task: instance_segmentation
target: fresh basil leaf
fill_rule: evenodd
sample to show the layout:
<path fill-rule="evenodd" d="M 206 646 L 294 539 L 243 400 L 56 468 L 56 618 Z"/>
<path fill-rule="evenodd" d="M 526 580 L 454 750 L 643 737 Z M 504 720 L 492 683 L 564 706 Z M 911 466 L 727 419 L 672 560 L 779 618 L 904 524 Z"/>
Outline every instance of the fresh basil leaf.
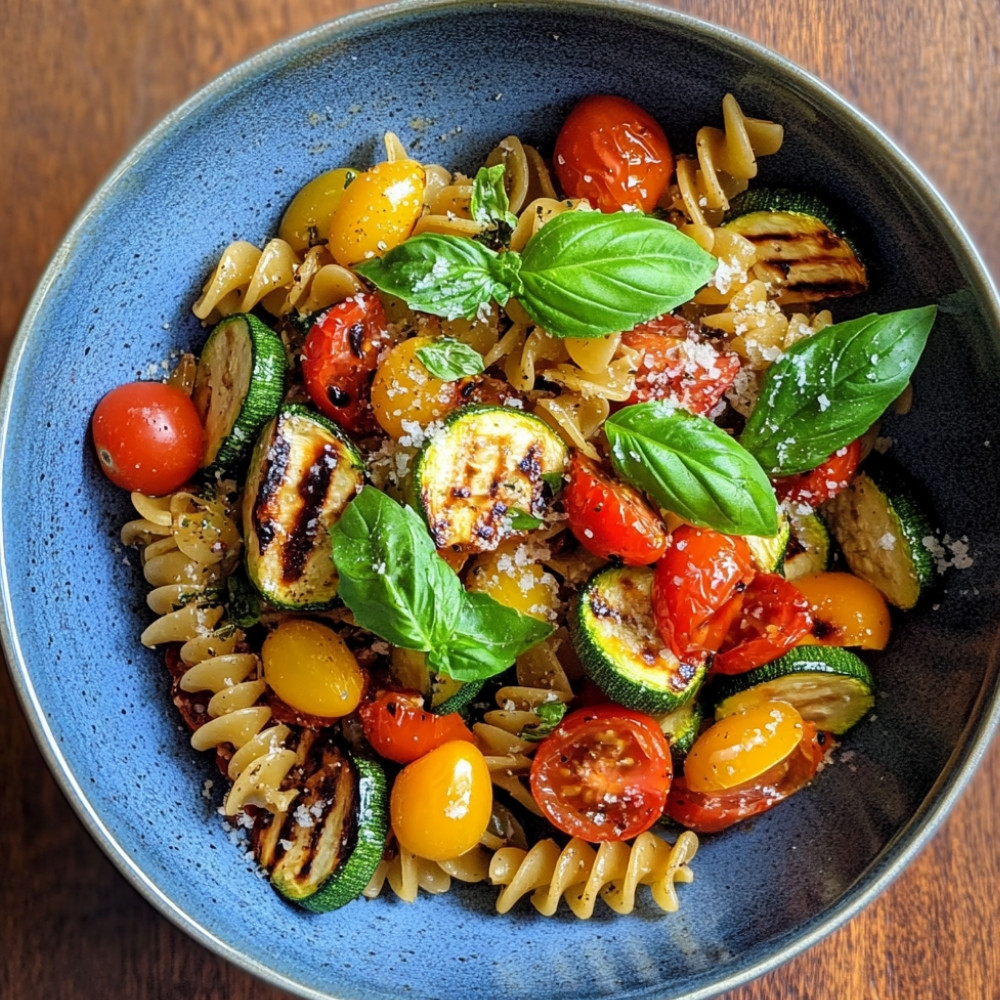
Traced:
<path fill-rule="evenodd" d="M 536 706 L 534 710 L 539 719 L 539 723 L 523 728 L 520 734 L 521 738 L 533 742 L 538 742 L 552 733 L 558 726 L 567 713 L 567 706 L 564 702 L 556 700 L 554 701 L 544 702 Z"/>
<path fill-rule="evenodd" d="M 416 355 L 427 370 L 436 378 L 446 381 L 453 381 L 465 376 L 479 374 L 484 370 L 482 356 L 470 346 L 445 336 L 417 349 Z"/>
<path fill-rule="evenodd" d="M 374 258 L 355 265 L 354 270 L 382 291 L 403 299 L 412 309 L 448 318 L 474 318 L 482 307 L 494 300 L 505 302 L 520 291 L 519 271 L 520 256 L 510 252 L 498 253 L 469 238 L 424 233 L 407 239 L 380 258 Z"/>
<path fill-rule="evenodd" d="M 751 454 L 715 423 L 662 400 L 628 406 L 609 417 L 605 424 L 614 468 L 621 478 L 648 494 L 655 503 L 692 523 L 730 534 L 771 536 L 778 532 L 777 509 L 774 492 L 763 470 Z"/>
<path fill-rule="evenodd" d="M 517 531 L 529 531 L 534 530 L 542 526 L 544 522 L 543 520 L 517 508 L 512 508 L 508 513 L 508 517 L 512 530 Z"/>
<path fill-rule="evenodd" d="M 504 183 L 505 168 L 503 164 L 497 164 L 491 167 L 484 167 L 479 169 L 473 182 L 470 204 L 470 214 L 474 220 L 488 226 L 500 223 L 512 228 L 517 224 L 517 218 L 509 209 L 509 199 Z"/>
<path fill-rule="evenodd" d="M 357 624 L 393 644 L 415 650 L 428 650 L 448 640 L 462 615 L 466 592 L 454 572 L 438 554 L 421 518 L 411 508 L 401 506 L 373 487 L 366 487 L 349 503 L 332 530 L 332 554 L 339 576 L 338 593 L 352 613 Z"/>
<path fill-rule="evenodd" d="M 767 370 L 757 403 L 741 436 L 741 442 L 771 475 L 782 476 L 812 470 L 834 452 L 865 433 L 904 390 L 926 344 L 936 313 L 935 305 L 880 315 L 874 314 L 832 325 L 795 343 Z"/>
<path fill-rule="evenodd" d="M 520 278 L 524 291 L 515 297 L 531 318 L 554 337 L 590 338 L 623 331 L 670 311 L 691 298 L 713 275 L 717 260 L 667 222 L 636 212 L 605 213 L 568 210 L 550 219 L 526 244 L 521 255 Z"/>
<path fill-rule="evenodd" d="M 553 495 L 559 494 L 565 486 L 566 482 L 565 474 L 561 472 L 551 472 L 547 473 L 542 473 L 543 482 L 548 486 Z"/>

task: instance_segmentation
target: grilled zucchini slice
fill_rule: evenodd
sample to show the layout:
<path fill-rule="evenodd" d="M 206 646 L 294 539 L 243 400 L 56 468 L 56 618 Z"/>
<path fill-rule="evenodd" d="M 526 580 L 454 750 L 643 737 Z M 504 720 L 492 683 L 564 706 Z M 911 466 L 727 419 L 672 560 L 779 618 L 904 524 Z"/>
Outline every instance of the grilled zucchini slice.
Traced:
<path fill-rule="evenodd" d="M 699 732 L 704 718 L 704 710 L 699 698 L 690 698 L 679 707 L 664 715 L 657 716 L 656 721 L 668 740 L 675 769 L 680 770 L 683 761 Z"/>
<path fill-rule="evenodd" d="M 435 714 L 446 714 L 465 711 L 484 686 L 484 680 L 464 681 L 456 680 L 444 674 L 431 670 L 427 665 L 425 653 L 394 646 L 391 654 L 392 672 L 396 681 L 404 687 L 418 691 L 424 696 L 426 707 Z"/>
<path fill-rule="evenodd" d="M 648 567 L 624 567 L 608 566 L 595 574 L 579 593 L 568 620 L 571 641 L 586 673 L 609 698 L 626 707 L 656 716 L 673 711 L 694 695 L 705 678 L 705 664 L 683 664 L 662 641 L 654 619 L 651 600 L 653 570 Z"/>
<path fill-rule="evenodd" d="M 568 461 L 568 448 L 559 436 L 541 419 L 523 411 L 497 406 L 472 405 L 456 410 L 446 421 L 442 429 L 424 445 L 414 465 L 414 486 L 417 506 L 424 517 L 436 547 L 467 553 L 493 551 L 504 539 L 516 534 L 517 514 L 540 520 L 545 514 L 547 481 L 563 475 Z"/>
<path fill-rule="evenodd" d="M 785 552 L 789 542 L 791 531 L 789 518 L 785 510 L 779 506 L 778 511 L 778 533 L 772 536 L 743 536 L 750 550 L 752 559 L 757 570 L 764 573 L 781 573 Z"/>
<path fill-rule="evenodd" d="M 334 423 L 300 405 L 287 405 L 264 427 L 251 458 L 243 501 L 243 522 L 247 576 L 264 598 L 278 607 L 301 610 L 318 610 L 331 606 L 336 596 L 338 580 L 331 553 L 330 530 L 363 483 L 363 463 L 358 451 Z"/>
<path fill-rule="evenodd" d="M 259 864 L 269 873 L 272 886 L 286 898 L 314 912 L 327 912 L 342 906 L 359 896 L 371 879 L 383 855 L 388 830 L 387 789 L 385 776 L 375 759 L 350 753 L 323 731 L 303 730 L 296 752 L 296 760 L 285 783 L 300 789 L 291 812 L 263 818 L 254 830 L 254 852 Z"/>
<path fill-rule="evenodd" d="M 826 571 L 830 565 L 832 547 L 830 533 L 822 517 L 816 511 L 802 512 L 793 509 L 788 512 L 791 534 L 783 563 L 782 573 L 790 581 L 809 574 Z"/>
<path fill-rule="evenodd" d="M 279 336 L 251 314 L 234 314 L 220 321 L 209 335 L 198 361 L 192 398 L 205 429 L 205 448 L 202 467 L 229 477 L 239 471 L 263 426 L 277 412 L 285 392 L 286 358 L 284 346 Z"/>
<path fill-rule="evenodd" d="M 752 269 L 752 277 L 768 282 L 777 292 L 776 299 L 780 304 L 813 302 L 829 298 L 851 296 L 865 291 L 868 286 L 867 271 L 846 228 L 829 206 L 813 195 L 781 188 L 754 188 L 734 200 L 723 226 L 751 241 L 758 249 L 758 258 Z"/>
<path fill-rule="evenodd" d="M 934 558 L 923 541 L 932 536 L 930 520 L 916 499 L 914 487 L 898 468 L 884 461 L 871 464 L 857 475 L 849 486 L 823 505 L 822 514 L 851 571 L 880 590 L 888 602 L 902 609 L 912 608 L 934 579 Z"/>

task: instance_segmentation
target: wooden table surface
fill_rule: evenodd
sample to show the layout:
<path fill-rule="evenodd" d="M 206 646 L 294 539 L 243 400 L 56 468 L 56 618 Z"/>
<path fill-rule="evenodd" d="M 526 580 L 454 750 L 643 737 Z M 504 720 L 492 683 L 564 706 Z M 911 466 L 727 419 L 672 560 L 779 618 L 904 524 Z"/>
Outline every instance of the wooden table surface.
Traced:
<path fill-rule="evenodd" d="M 360 0 L 4 0 L 0 5 L 0 264 L 0 355 L 3 359 L 41 271 L 79 209 L 113 165 L 162 115 L 210 78 L 272 42 L 366 4 Z M 195 944 L 141 899 L 87 836 L 47 771 L 22 717 L 5 671 L 0 675 L 0 1000 L 171 999 L 278 1000 L 288 995 L 261 983 Z M 675 0 L 674 7 L 748 35 L 811 71 L 857 105 L 908 152 L 953 206 L 995 277 L 1000 276 L 1000 204 L 995 135 L 1000 122 L 999 0 L 787 0 L 779 5 L 752 0 Z M 725 1000 L 981 1000 L 1000 997 L 1000 955 L 995 930 L 1000 924 L 1000 744 L 995 744 L 962 799 L 929 846 L 877 902 L 809 951 L 753 983 L 726 995 Z"/>

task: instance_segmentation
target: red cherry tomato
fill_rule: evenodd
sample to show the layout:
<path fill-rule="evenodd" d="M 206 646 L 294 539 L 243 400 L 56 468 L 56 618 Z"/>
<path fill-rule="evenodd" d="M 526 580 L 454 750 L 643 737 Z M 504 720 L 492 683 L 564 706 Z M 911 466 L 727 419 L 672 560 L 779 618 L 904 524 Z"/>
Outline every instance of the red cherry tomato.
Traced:
<path fill-rule="evenodd" d="M 91 426 L 93 441 L 102 470 L 113 483 L 122 488 L 151 495 L 161 495 L 174 491 L 187 482 L 201 466 L 204 447 L 204 431 L 195 407 L 189 396 L 177 388 L 158 382 L 134 382 L 117 386 L 100 400 L 93 414 Z"/>
<path fill-rule="evenodd" d="M 417 691 L 386 691 L 379 694 L 374 700 L 362 703 L 359 710 L 363 730 L 368 741 L 376 752 L 386 759 L 405 764 L 412 762 L 447 742 L 458 740 L 473 741 L 473 735 L 457 712 L 439 716 L 423 709 L 424 699 Z"/>
<path fill-rule="evenodd" d="M 318 409 L 348 431 L 361 433 L 373 430 L 375 426 L 370 400 L 370 386 L 382 350 L 389 345 L 387 321 L 381 302 L 375 294 L 360 293 L 333 306 L 320 317 L 308 333 L 303 347 L 302 368 L 304 382 L 310 397 Z"/>
<path fill-rule="evenodd" d="M 655 567 L 652 588 L 652 597 L 654 616 L 663 640 L 680 659 L 716 651 L 724 640 L 734 619 L 739 615 L 740 601 L 734 600 L 754 577 L 755 571 L 749 547 L 742 538 L 684 524 L 673 532 L 671 545 Z"/>
<path fill-rule="evenodd" d="M 676 778 L 671 787 L 665 813 L 676 822 L 698 833 L 716 833 L 737 822 L 765 812 L 806 785 L 814 776 L 830 744 L 828 734 L 817 732 L 813 723 L 803 722 L 803 738 L 789 755 L 752 781 L 723 791 L 701 792 L 691 790 L 683 777 Z"/>
<path fill-rule="evenodd" d="M 586 199 L 603 212 L 614 212 L 627 208 L 651 212 L 666 189 L 673 171 L 673 157 L 669 143 L 661 127 L 651 115 L 629 100 L 612 95 L 593 95 L 583 99 L 570 113 L 557 138 L 554 150 L 554 169 L 563 190 L 569 197 Z"/>
<path fill-rule="evenodd" d="M 812 632 L 814 621 L 810 603 L 794 585 L 777 574 L 758 573 L 748 585 L 740 598 L 740 614 L 731 627 L 713 660 L 711 668 L 713 673 L 732 674 L 741 673 L 774 660 Z"/>
<path fill-rule="evenodd" d="M 813 470 L 790 476 L 776 478 L 773 482 L 776 493 L 780 501 L 805 504 L 813 508 L 830 499 L 849 485 L 855 474 L 861 458 L 861 440 L 857 439 L 830 456 Z"/>
<path fill-rule="evenodd" d="M 670 539 L 663 521 L 639 491 L 607 474 L 593 461 L 577 451 L 573 451 L 569 468 L 569 481 L 563 493 L 563 499 L 571 531 L 585 549 L 603 559 L 618 558 L 628 566 L 650 565 L 663 555 Z"/>
<path fill-rule="evenodd" d="M 638 352 L 640 357 L 635 378 L 635 389 L 627 401 L 631 404 L 660 399 L 668 399 L 695 414 L 706 415 L 716 407 L 740 370 L 740 360 L 737 354 L 719 351 L 714 345 L 697 337 L 685 320 L 666 314 L 623 334 L 622 345 Z"/>
<path fill-rule="evenodd" d="M 670 747 L 658 724 L 651 717 L 611 704 L 579 709 L 566 716 L 555 731 L 539 744 L 531 766 L 530 779 L 533 797 L 546 818 L 561 832 L 592 842 L 618 841 L 633 837 L 652 826 L 662 814 L 672 777 Z"/>

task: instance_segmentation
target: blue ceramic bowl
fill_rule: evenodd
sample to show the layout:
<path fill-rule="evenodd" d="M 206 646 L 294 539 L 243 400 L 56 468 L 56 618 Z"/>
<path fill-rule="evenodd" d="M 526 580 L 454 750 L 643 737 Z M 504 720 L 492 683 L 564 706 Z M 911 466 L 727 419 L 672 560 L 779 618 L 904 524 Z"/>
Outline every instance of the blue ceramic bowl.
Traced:
<path fill-rule="evenodd" d="M 283 43 L 221 77 L 165 120 L 132 152 L 88 205 L 57 254 L 28 311 L 8 366 L 2 395 L 3 636 L 17 689 L 48 762 L 93 835 L 134 885 L 167 916 L 203 944 L 266 980 L 306 996 L 366 1000 L 395 996 L 457 1000 L 516 998 L 704 998 L 752 978 L 805 948 L 870 901 L 924 844 L 975 768 L 995 725 L 1000 546 L 995 509 L 982 498 L 1000 496 L 1000 470 L 986 443 L 1000 442 L 998 304 L 983 268 L 956 222 L 916 170 L 874 127 L 811 77 L 739 37 L 671 12 L 627 3 L 445 2 L 366 11 Z M 846 738 L 835 762 L 812 787 L 756 822 L 704 841 L 677 915 L 642 907 L 632 917 L 540 918 L 527 904 L 514 919 L 493 914 L 494 890 L 472 886 L 408 906 L 391 900 L 360 901 L 327 916 L 311 916 L 282 903 L 228 840 L 214 802 L 200 794 L 214 766 L 191 748 L 165 695 L 161 654 L 143 649 L 136 638 L 147 617 L 137 561 L 115 543 L 129 500 L 101 476 L 88 443 L 88 415 L 108 388 L 151 372 L 172 348 L 198 348 L 204 336 L 189 307 L 223 246 L 236 237 L 260 242 L 274 232 L 284 206 L 303 181 L 334 164 L 374 162 L 384 129 L 394 130 L 418 157 L 470 170 L 499 138 L 513 131 L 545 149 L 573 101 L 595 90 L 626 94 L 667 123 L 676 150 L 692 149 L 695 128 L 716 118 L 723 92 L 733 90 L 749 113 L 785 123 L 786 146 L 761 167 L 767 181 L 815 186 L 865 220 L 876 278 L 870 294 L 837 307 L 838 318 L 937 301 L 941 314 L 916 379 L 914 411 L 886 428 L 901 461 L 927 486 L 942 531 L 969 540 L 975 564 L 944 577 L 939 595 L 897 622 L 890 650 L 872 658 L 879 690 L 875 713 Z"/>

